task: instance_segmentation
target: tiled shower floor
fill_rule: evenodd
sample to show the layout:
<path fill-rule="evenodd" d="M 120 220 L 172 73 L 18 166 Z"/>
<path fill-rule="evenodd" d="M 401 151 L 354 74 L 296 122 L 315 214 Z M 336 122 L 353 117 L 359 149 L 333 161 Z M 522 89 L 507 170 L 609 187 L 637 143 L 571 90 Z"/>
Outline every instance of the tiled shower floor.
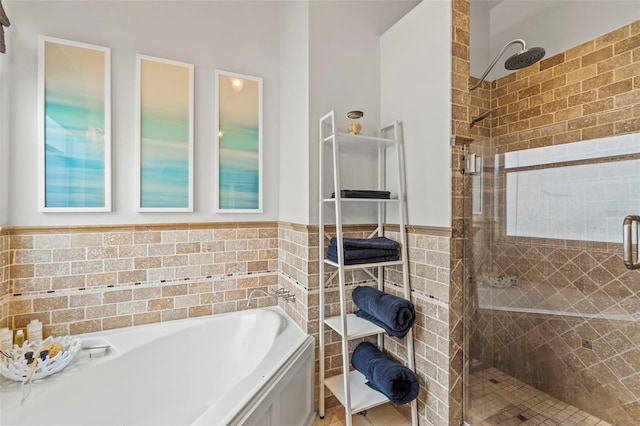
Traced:
<path fill-rule="evenodd" d="M 468 421 L 473 426 L 528 426 L 532 425 L 557 426 L 611 426 L 609 423 L 565 403 L 494 368 L 490 368 L 470 375 L 470 407 L 468 413 Z"/>

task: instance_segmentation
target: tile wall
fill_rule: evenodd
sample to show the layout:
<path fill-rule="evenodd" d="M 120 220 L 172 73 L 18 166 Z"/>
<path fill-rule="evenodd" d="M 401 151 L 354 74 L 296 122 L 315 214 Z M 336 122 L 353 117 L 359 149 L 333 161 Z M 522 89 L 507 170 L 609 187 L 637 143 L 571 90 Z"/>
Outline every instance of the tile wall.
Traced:
<path fill-rule="evenodd" d="M 464 375 L 466 370 L 464 352 L 467 342 L 463 337 L 463 290 L 469 288 L 463 283 L 468 274 L 464 271 L 468 266 L 464 248 L 467 234 L 465 224 L 470 216 L 469 192 L 465 191 L 469 184 L 469 177 L 462 173 L 462 160 L 467 146 L 477 135 L 487 133 L 483 122 L 470 128 L 471 120 L 485 111 L 487 106 L 483 99 L 478 97 L 478 91 L 470 92 L 470 37 L 469 24 L 470 8 L 468 0 L 452 0 L 452 118 L 451 197 L 452 203 L 451 207 L 452 217 L 450 244 L 448 303 L 448 332 L 449 338 L 448 359 L 448 411 L 445 424 L 458 426 L 462 420 L 464 391 L 463 385 Z M 486 85 L 477 90 L 484 94 Z"/>
<path fill-rule="evenodd" d="M 416 320 L 413 330 L 416 370 L 421 386 L 418 398 L 418 412 L 421 423 L 439 426 L 449 425 L 451 404 L 450 391 L 452 385 L 458 378 L 453 377 L 449 368 L 451 351 L 450 318 L 450 244 L 451 232 L 447 229 L 408 226 L 408 250 L 411 291 L 411 300 L 416 310 Z M 401 362 L 406 360 L 406 338 L 402 339 L 385 336 L 385 350 L 394 358 Z M 402 275 L 401 270 L 390 270 L 385 279 L 385 291 L 403 298 Z M 388 238 L 399 240 L 398 227 L 389 227 L 385 234 Z M 406 416 L 410 416 L 408 405 L 399 407 Z"/>
<path fill-rule="evenodd" d="M 490 90 L 491 118 L 491 136 L 496 139 L 499 152 L 503 152 L 572 142 L 640 131 L 640 21 L 636 21 L 612 32 L 548 58 L 493 82 Z"/>
<path fill-rule="evenodd" d="M 449 419 L 449 380 L 448 361 L 450 340 L 449 335 L 449 230 L 409 226 L 408 235 L 412 298 L 418 312 L 414 334 L 416 353 L 416 365 L 421 387 L 418 408 L 422 423 L 447 426 Z M 287 304 L 286 309 L 305 326 L 307 331 L 318 340 L 319 296 L 318 269 L 319 251 L 317 247 L 318 227 L 286 224 L 279 225 L 281 271 L 280 284 L 296 294 L 296 305 Z M 326 333 L 325 373 L 327 377 L 340 374 L 342 369 L 341 340 L 338 334 L 328 329 Z M 372 278 L 358 270 L 347 273 L 347 310 L 352 313 L 356 308 L 350 301 L 350 293 L 358 285 L 376 285 Z M 337 280 L 335 277 L 325 288 L 325 316 L 339 315 L 340 309 Z M 405 339 L 385 337 L 385 347 L 389 355 L 401 361 L 406 360 L 406 346 Z M 385 291 L 400 295 L 401 274 L 400 270 L 390 270 L 385 278 Z M 364 238 L 375 228 L 370 225 L 350 225 L 344 229 L 347 237 Z M 385 236 L 399 241 L 398 227 L 385 227 Z M 328 408 L 340 404 L 327 390 L 325 403 Z M 350 342 L 351 351 L 359 344 L 359 340 Z M 316 399 L 319 391 L 319 379 L 316 374 Z M 334 228 L 327 228 L 327 234 L 334 235 Z M 332 268 L 326 267 L 327 279 Z M 408 406 L 404 406 L 405 414 L 409 415 Z M 320 362 L 316 350 L 316 363 Z M 326 238 L 323 244 L 329 244 Z"/>
<path fill-rule="evenodd" d="M 213 314 L 245 309 L 249 290 L 256 288 L 266 289 L 278 284 L 278 235 L 277 222 L 243 224 L 186 224 L 51 228 L 11 228 L 9 239 L 11 286 L 8 304 L 8 325 L 14 329 L 25 327 L 31 318 L 42 320 L 44 336 L 83 333 L 155 322 Z M 273 303 L 271 298 L 257 298 L 259 304 Z"/>
<path fill-rule="evenodd" d="M 469 299 L 474 310 L 469 316 L 472 327 L 470 354 L 475 369 L 495 367 L 598 417 L 618 425 L 635 425 L 640 415 L 640 328 L 636 313 L 640 310 L 640 272 L 624 269 L 620 244 L 552 239 L 507 237 L 503 235 L 504 179 L 495 179 L 491 159 L 493 154 L 636 132 L 640 132 L 640 20 L 630 24 L 491 83 L 489 89 L 484 85 L 471 98 L 471 115 L 490 104 L 492 112 L 490 119 L 483 122 L 471 132 L 478 139 L 469 149 L 485 158 L 484 209 L 482 215 L 474 215 L 469 235 L 473 248 L 469 266 L 473 272 L 469 288 L 475 290 Z M 505 277 L 513 280 L 513 285 L 503 286 Z M 501 202 L 493 206 L 494 193 Z"/>
<path fill-rule="evenodd" d="M 0 327 L 4 327 L 8 326 L 8 304 L 10 296 L 9 265 L 10 265 L 9 244 L 9 237 L 7 228 L 0 228 Z"/>

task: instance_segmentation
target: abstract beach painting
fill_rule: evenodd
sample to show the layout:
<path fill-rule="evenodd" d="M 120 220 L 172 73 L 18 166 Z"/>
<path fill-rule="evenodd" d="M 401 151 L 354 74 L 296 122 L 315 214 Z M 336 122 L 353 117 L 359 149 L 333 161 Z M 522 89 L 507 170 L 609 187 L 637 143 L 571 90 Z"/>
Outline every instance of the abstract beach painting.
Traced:
<path fill-rule="evenodd" d="M 216 199 L 216 211 L 220 213 L 249 213 L 262 212 L 262 79 L 245 75 L 216 70 L 215 75 L 216 109 L 215 113 L 217 150 L 216 163 L 218 191 Z"/>
<path fill-rule="evenodd" d="M 110 148 L 111 144 L 110 79 L 110 49 L 103 47 L 48 37 L 40 36 L 39 41 L 39 161 L 39 209 L 46 212 L 95 211 L 111 211 L 111 191 Z"/>
<path fill-rule="evenodd" d="M 138 188 L 139 200 L 138 211 L 193 211 L 193 128 L 194 66 L 190 64 L 141 55 L 137 55 L 138 88 L 137 92 L 138 128 Z"/>

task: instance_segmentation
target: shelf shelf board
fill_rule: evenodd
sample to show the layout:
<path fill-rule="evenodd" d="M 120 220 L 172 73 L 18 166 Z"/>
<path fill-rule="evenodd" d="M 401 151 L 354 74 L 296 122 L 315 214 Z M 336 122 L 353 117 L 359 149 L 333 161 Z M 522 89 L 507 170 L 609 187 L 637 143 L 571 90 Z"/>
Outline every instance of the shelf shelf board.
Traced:
<path fill-rule="evenodd" d="M 339 199 L 343 202 L 366 203 L 399 203 L 400 200 L 396 198 L 388 199 L 363 198 L 358 198 L 342 197 Z M 322 201 L 329 203 L 335 203 L 337 198 L 327 198 Z"/>
<path fill-rule="evenodd" d="M 356 316 L 355 314 L 349 314 L 346 316 L 347 322 L 348 339 L 352 339 L 385 333 L 384 329 L 371 322 Z M 325 319 L 324 323 L 337 332 L 340 336 L 345 337 L 343 333 L 341 318 L 340 316 L 336 316 Z"/>
<path fill-rule="evenodd" d="M 351 403 L 351 415 L 374 407 L 389 402 L 389 399 L 383 394 L 373 389 L 366 385 L 366 380 L 365 376 L 356 370 L 349 372 Z M 325 379 L 325 386 L 333 393 L 343 406 L 346 404 L 343 379 L 343 374 Z"/>
<path fill-rule="evenodd" d="M 359 135 L 354 135 L 346 133 L 338 133 L 335 135 L 339 146 L 361 146 L 365 145 L 369 147 L 385 147 L 392 146 L 396 143 L 395 139 L 384 138 L 378 137 Z M 333 136 L 331 135 L 324 138 L 323 141 L 327 142 L 331 141 Z"/>
<path fill-rule="evenodd" d="M 363 264 L 353 264 L 345 265 L 344 268 L 346 270 L 350 270 L 367 268 L 376 267 L 382 267 L 400 265 L 404 264 L 402 260 L 398 260 L 396 261 L 382 262 Z M 324 263 L 333 266 L 337 268 L 339 267 L 338 263 L 332 261 L 324 258 Z"/>

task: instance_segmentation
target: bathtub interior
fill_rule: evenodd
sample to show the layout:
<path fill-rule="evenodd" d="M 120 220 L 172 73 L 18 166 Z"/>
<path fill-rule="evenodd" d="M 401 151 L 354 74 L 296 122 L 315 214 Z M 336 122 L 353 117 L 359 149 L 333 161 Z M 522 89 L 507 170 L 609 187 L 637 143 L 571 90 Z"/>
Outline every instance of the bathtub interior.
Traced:
<path fill-rule="evenodd" d="M 109 333 L 94 333 L 82 336 L 83 340 L 91 341 L 101 337 L 111 345 L 103 358 L 92 358 L 84 351 L 61 373 L 33 383 L 31 393 L 21 405 L 22 391 L 18 382 L 3 382 L 0 424 L 190 424 L 229 394 L 243 395 L 234 401 L 227 401 L 223 412 L 216 414 L 221 420 L 234 410 L 233 402 L 239 410 L 251 398 L 252 390 L 260 386 L 260 382 L 274 373 L 292 350 L 307 337 L 283 312 L 276 309 L 263 309 L 196 320 L 185 320 L 151 326 L 135 327 Z"/>

